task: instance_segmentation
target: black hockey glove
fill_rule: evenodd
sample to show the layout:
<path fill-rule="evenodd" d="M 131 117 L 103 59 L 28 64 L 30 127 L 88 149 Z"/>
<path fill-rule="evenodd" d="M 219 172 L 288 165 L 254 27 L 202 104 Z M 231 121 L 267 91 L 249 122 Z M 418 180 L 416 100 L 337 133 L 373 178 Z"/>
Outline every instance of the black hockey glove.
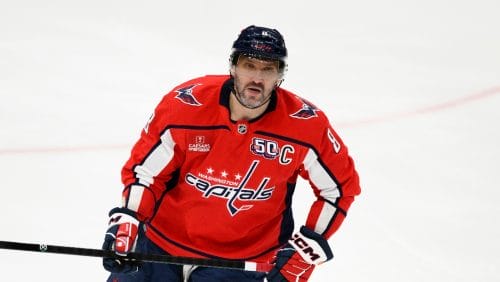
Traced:
<path fill-rule="evenodd" d="M 308 280 L 313 271 L 315 266 L 327 261 L 333 258 L 333 254 L 328 244 L 327 240 L 320 235 L 305 226 L 302 226 L 299 232 L 293 235 L 289 242 L 281 249 L 277 253 L 273 268 L 268 274 L 266 279 L 270 282 L 275 282 L 298 281 L 302 282 Z"/>
<path fill-rule="evenodd" d="M 125 257 L 129 252 L 133 252 L 135 249 L 137 241 L 139 221 L 137 220 L 133 211 L 125 208 L 114 208 L 109 213 L 109 222 L 108 229 L 106 232 L 102 249 L 107 250 L 114 250 L 116 254 Z M 115 273 L 128 273 L 137 271 L 139 266 L 139 262 L 130 261 L 122 259 L 110 258 L 103 258 L 103 265 L 106 270 Z"/>

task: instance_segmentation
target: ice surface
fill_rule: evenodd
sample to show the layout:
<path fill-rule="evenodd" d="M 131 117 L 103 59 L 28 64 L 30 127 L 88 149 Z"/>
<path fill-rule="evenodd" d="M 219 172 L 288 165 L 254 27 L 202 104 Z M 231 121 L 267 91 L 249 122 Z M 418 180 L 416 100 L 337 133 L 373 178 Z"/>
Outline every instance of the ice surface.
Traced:
<path fill-rule="evenodd" d="M 443 282 L 500 281 L 500 208 L 498 201 L 500 194 L 500 110 L 500 1 L 462 1 L 263 1 L 119 1 L 21 1 L 0 2 L 0 187 L 1 240 L 100 248 L 109 210 L 120 202 L 120 169 L 140 131 L 161 96 L 179 83 L 196 76 L 227 72 L 227 60 L 232 42 L 241 29 L 250 24 L 273 26 L 284 34 L 289 50 L 289 69 L 283 86 L 321 106 L 350 148 L 361 177 L 363 192 L 354 204 L 340 231 L 330 240 L 335 254 L 335 260 L 317 268 L 311 281 L 436 281 Z M 99 259 L 81 257 L 0 250 L 1 281 L 103 281 L 107 276 Z M 302 181 L 298 188 L 295 212 L 298 226 L 303 222 L 313 195 Z"/>

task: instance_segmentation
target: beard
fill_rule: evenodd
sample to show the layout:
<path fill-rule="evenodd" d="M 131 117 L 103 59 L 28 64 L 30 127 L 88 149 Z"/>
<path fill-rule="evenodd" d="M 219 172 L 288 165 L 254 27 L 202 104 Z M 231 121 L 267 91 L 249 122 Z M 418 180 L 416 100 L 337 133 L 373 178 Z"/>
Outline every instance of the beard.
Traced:
<path fill-rule="evenodd" d="M 250 82 L 246 86 L 241 83 L 236 76 L 234 79 L 234 90 L 233 92 L 239 103 L 243 106 L 247 108 L 252 109 L 258 108 L 266 104 L 270 99 L 273 90 L 267 90 L 263 84 Z"/>

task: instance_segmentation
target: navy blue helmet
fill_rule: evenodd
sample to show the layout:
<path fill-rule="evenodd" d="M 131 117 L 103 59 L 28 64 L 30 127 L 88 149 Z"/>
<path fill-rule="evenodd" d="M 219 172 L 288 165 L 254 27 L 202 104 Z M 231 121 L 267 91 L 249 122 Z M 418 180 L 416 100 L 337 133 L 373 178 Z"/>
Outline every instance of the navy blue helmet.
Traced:
<path fill-rule="evenodd" d="M 282 70 L 285 68 L 286 64 L 287 51 L 283 37 L 276 29 L 273 29 L 251 25 L 242 30 L 238 37 L 234 42 L 232 47 L 232 51 L 230 59 L 232 64 L 236 65 L 239 55 L 244 55 L 265 60 L 276 60 L 280 62 L 280 69 Z"/>

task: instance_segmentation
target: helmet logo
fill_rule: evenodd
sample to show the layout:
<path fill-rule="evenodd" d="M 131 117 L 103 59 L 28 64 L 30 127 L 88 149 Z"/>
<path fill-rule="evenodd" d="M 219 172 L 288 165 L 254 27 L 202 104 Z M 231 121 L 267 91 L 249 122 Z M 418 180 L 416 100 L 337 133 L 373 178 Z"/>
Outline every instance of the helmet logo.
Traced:
<path fill-rule="evenodd" d="M 259 43 L 257 43 L 252 46 L 254 49 L 263 51 L 268 52 L 272 52 L 273 50 L 274 49 L 270 46 L 265 44 Z"/>

